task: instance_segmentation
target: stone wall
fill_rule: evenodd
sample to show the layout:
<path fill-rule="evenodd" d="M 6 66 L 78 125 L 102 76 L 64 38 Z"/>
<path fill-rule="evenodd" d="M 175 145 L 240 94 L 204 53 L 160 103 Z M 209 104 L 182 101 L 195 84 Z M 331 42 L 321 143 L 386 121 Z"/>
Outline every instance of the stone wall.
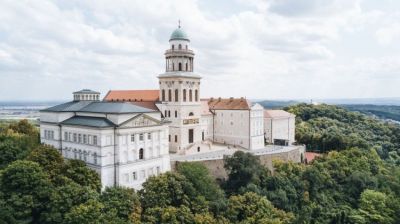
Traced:
<path fill-rule="evenodd" d="M 273 161 L 276 160 L 288 161 L 297 162 L 301 162 L 301 154 L 304 154 L 304 148 L 303 146 L 299 146 L 289 151 L 284 152 L 274 153 L 259 155 L 254 155 L 259 157 L 261 164 L 265 166 L 271 171 L 273 167 Z M 222 180 L 227 178 L 227 173 L 224 168 L 224 163 L 223 159 L 217 159 L 215 160 L 208 160 L 194 161 L 204 164 L 208 169 L 211 175 L 217 179 Z M 176 166 L 180 161 L 171 161 L 171 170 L 175 170 Z"/>

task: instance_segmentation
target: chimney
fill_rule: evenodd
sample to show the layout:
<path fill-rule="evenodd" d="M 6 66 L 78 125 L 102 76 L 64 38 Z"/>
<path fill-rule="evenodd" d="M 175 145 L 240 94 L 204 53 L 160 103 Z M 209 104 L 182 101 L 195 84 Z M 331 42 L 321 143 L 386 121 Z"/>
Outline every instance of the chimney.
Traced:
<path fill-rule="evenodd" d="M 234 98 L 232 97 L 230 97 L 230 102 L 232 102 Z"/>
<path fill-rule="evenodd" d="M 221 101 L 221 97 L 220 98 L 219 96 L 218 101 Z"/>

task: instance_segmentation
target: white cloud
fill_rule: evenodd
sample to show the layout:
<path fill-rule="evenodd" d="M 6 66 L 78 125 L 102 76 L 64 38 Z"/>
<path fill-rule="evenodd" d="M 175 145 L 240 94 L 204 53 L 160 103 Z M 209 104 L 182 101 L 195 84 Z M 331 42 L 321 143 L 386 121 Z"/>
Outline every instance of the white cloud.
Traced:
<path fill-rule="evenodd" d="M 103 0 L 92 2 L 74 0 L 66 1 L 17 1 L 5 0 L 0 7 L 0 100 L 31 99 L 39 100 L 56 99 L 69 99 L 72 91 L 83 88 L 90 88 L 104 92 L 110 89 L 135 89 L 158 88 L 156 76 L 164 70 L 163 52 L 168 46 L 169 35 L 176 26 L 178 18 L 182 20 L 183 27 L 191 38 L 191 44 L 196 53 L 195 70 L 204 75 L 202 96 L 246 96 L 250 98 L 282 98 L 386 96 L 396 96 L 396 88 L 400 83 L 398 76 L 400 55 L 393 50 L 389 55 L 360 54 L 349 58 L 346 52 L 354 52 L 351 47 L 342 52 L 334 46 L 350 46 L 356 41 L 347 37 L 362 32 L 376 37 L 376 41 L 390 48 L 400 36 L 400 29 L 396 23 L 397 13 L 380 9 L 367 10 L 363 8 L 364 1 L 358 0 L 304 0 L 294 1 L 283 0 L 220 1 L 218 8 L 210 7 L 213 1 L 201 2 L 194 0 L 176 0 L 172 1 L 154 0 L 149 1 Z M 365 88 L 376 88 L 365 95 Z M 387 86 L 381 77 L 392 82 Z M 230 12 L 221 14 L 220 10 Z M 366 50 L 372 46 L 365 45 Z"/>

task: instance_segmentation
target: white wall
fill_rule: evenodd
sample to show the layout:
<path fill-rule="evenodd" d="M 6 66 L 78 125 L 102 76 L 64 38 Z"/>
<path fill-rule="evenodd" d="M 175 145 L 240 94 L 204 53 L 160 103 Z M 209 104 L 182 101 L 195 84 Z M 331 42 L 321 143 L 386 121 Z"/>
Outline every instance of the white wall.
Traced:
<path fill-rule="evenodd" d="M 250 132 L 250 121 L 249 123 L 250 115 L 250 110 L 214 110 L 214 141 L 216 142 L 228 144 L 233 145 L 237 145 L 246 148 L 250 148 L 250 138 L 249 140 Z"/>
<path fill-rule="evenodd" d="M 290 145 L 291 144 L 296 141 L 295 140 L 295 119 L 296 118 L 293 116 L 288 117 L 268 118 L 264 118 L 264 123 L 265 137 L 267 142 L 272 143 L 274 142 L 274 139 L 279 139 L 288 140 Z"/>

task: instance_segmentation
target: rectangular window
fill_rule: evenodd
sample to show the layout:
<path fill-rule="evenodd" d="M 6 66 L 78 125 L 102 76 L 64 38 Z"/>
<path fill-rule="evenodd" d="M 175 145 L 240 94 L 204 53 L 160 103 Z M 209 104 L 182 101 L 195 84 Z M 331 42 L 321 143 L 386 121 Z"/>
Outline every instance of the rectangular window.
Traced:
<path fill-rule="evenodd" d="M 144 137 L 142 133 L 139 135 L 139 140 L 142 141 L 144 140 Z"/>
<path fill-rule="evenodd" d="M 83 143 L 86 144 L 87 144 L 87 135 L 85 133 L 83 136 Z"/>
<path fill-rule="evenodd" d="M 93 139 L 92 135 L 88 135 L 88 144 L 93 144 Z"/>
<path fill-rule="evenodd" d="M 137 173 L 135 172 L 132 173 L 133 177 L 133 180 L 137 180 Z"/>
<path fill-rule="evenodd" d="M 97 154 L 95 153 L 93 154 L 94 164 L 97 164 Z"/>
<path fill-rule="evenodd" d="M 169 136 L 168 139 L 169 137 L 169 142 L 171 142 L 171 135 L 169 135 Z"/>
<path fill-rule="evenodd" d="M 177 134 L 176 136 L 175 134 L 175 142 L 177 142 L 178 138 Z"/>
<path fill-rule="evenodd" d="M 66 132 L 64 132 L 64 141 L 68 141 L 68 133 Z"/>
<path fill-rule="evenodd" d="M 96 145 L 97 145 L 97 136 L 93 136 L 93 144 Z"/>
<path fill-rule="evenodd" d="M 148 134 L 147 138 L 148 136 L 148 140 L 151 140 L 151 135 L 153 134 L 149 133 Z"/>
<path fill-rule="evenodd" d="M 156 169 L 157 175 L 161 174 L 160 173 L 160 167 L 158 165 Z"/>
<path fill-rule="evenodd" d="M 81 143 L 82 139 L 82 135 L 80 134 L 78 134 L 78 143 Z"/>
<path fill-rule="evenodd" d="M 73 135 L 73 141 L 76 142 L 77 142 L 77 134 L 75 132 Z"/>
<path fill-rule="evenodd" d="M 47 135 L 47 130 L 44 130 L 44 138 L 47 139 L 48 138 Z"/>
<path fill-rule="evenodd" d="M 135 134 L 131 134 L 131 142 L 135 142 Z"/>

